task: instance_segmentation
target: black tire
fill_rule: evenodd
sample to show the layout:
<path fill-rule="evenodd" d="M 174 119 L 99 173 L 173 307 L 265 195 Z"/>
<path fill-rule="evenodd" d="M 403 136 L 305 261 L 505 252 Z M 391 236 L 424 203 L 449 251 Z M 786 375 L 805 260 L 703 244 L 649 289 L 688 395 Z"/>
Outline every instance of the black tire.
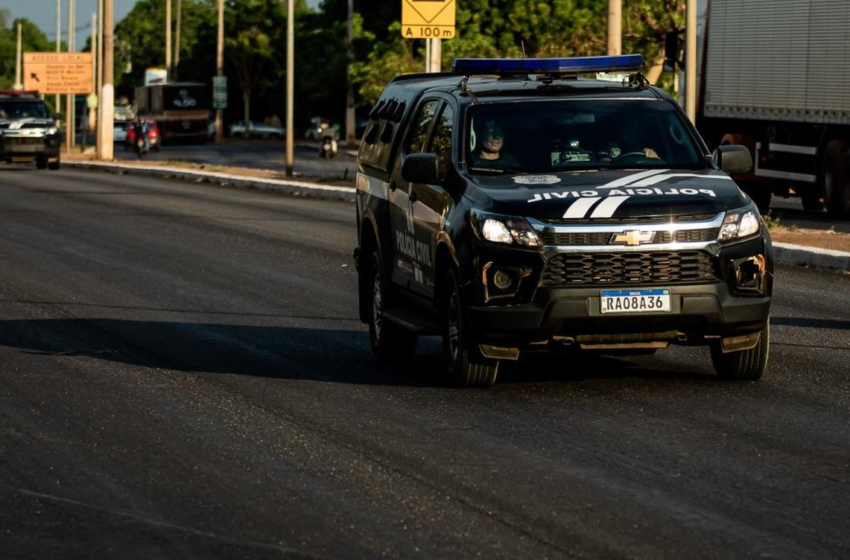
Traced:
<path fill-rule="evenodd" d="M 801 188 L 800 197 L 803 208 L 806 212 L 822 212 L 825 208 L 824 197 L 822 188 L 820 185 L 812 186 L 806 185 L 805 187 Z"/>
<path fill-rule="evenodd" d="M 36 157 L 36 165 L 37 169 L 44 170 L 42 169 L 47 169 L 48 165 L 47 161 L 47 157 L 43 155 L 41 155 Z"/>
<path fill-rule="evenodd" d="M 725 380 L 759 380 L 765 372 L 768 364 L 770 340 L 770 326 L 769 321 L 760 333 L 759 342 L 752 349 L 725 353 L 723 352 L 719 341 L 714 341 L 710 347 L 712 362 L 718 376 Z"/>
<path fill-rule="evenodd" d="M 451 268 L 447 274 L 442 313 L 443 311 L 443 350 L 446 368 L 450 381 L 454 386 L 471 387 L 488 387 L 494 384 L 497 378 L 499 362 L 482 356 L 477 345 L 470 335 L 463 299 L 456 271 Z"/>
<path fill-rule="evenodd" d="M 850 194 L 847 182 L 847 174 L 845 170 L 845 159 L 848 149 L 848 142 L 832 140 L 828 143 L 825 152 L 822 165 L 822 180 L 823 194 L 828 212 L 831 217 L 841 219 L 850 218 Z"/>
<path fill-rule="evenodd" d="M 370 258 L 368 271 L 367 284 L 369 302 L 367 310 L 371 349 L 378 361 L 382 362 L 410 360 L 414 356 L 418 340 L 418 335 L 392 324 L 387 324 L 383 319 L 384 311 L 389 308 L 391 300 L 379 251 L 375 249 Z"/>

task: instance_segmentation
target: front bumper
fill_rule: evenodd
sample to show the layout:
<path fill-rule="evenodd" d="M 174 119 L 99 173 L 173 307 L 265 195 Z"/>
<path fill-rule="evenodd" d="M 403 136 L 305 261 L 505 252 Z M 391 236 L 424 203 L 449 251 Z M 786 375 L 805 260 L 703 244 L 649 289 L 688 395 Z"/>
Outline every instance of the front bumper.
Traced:
<path fill-rule="evenodd" d="M 497 346 L 514 347 L 558 341 L 577 344 L 634 343 L 661 341 L 681 343 L 700 344 L 707 338 L 740 336 L 760 331 L 769 319 L 771 297 L 739 297 L 732 295 L 724 283 L 709 285 L 671 287 L 671 310 L 667 312 L 632 314 L 601 314 L 600 288 L 538 290 L 533 303 L 500 307 L 492 306 L 470 307 L 468 311 L 470 323 L 480 342 Z"/>
<path fill-rule="evenodd" d="M 687 259 L 668 251 L 658 253 L 664 258 L 654 259 L 650 250 L 648 258 L 622 259 L 610 252 L 598 260 L 589 252 L 565 271 L 559 259 L 526 252 L 524 259 L 517 253 L 479 252 L 481 272 L 473 271 L 475 280 L 466 285 L 468 320 L 477 340 L 482 344 L 510 348 L 557 343 L 590 348 L 677 343 L 682 344 L 705 344 L 707 339 L 745 336 L 761 331 L 769 320 L 773 278 L 772 253 L 769 236 L 767 234 L 730 246 L 713 246 L 701 251 L 690 251 Z M 636 313 L 602 313 L 602 290 L 637 290 L 646 288 L 669 289 L 671 310 Z M 493 298 L 492 270 L 509 267 L 529 271 L 520 282 L 515 298 Z M 574 274 L 585 265 L 589 273 Z M 553 285 L 552 277 L 565 279 Z M 609 267 L 599 267 L 600 262 L 613 264 Z M 551 273 L 555 262 L 558 274 Z"/>
<path fill-rule="evenodd" d="M 60 143 L 57 135 L 47 137 L 41 136 L 13 136 L 6 133 L 0 141 L 0 157 L 8 162 L 18 162 L 33 161 L 41 157 L 45 157 L 50 159 L 59 157 Z"/>

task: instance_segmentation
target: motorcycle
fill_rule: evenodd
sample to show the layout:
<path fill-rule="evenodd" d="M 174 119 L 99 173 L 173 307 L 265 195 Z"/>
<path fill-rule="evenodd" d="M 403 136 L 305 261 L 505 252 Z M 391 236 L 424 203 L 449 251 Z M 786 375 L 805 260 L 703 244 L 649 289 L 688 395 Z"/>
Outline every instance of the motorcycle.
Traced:
<path fill-rule="evenodd" d="M 136 153 L 140 158 L 149 152 L 149 139 L 150 131 L 147 125 L 138 123 L 134 123 L 131 127 L 130 132 L 132 136 L 131 140 L 134 146 Z"/>
<path fill-rule="evenodd" d="M 322 138 L 322 141 L 319 150 L 319 154 L 321 158 L 328 159 L 333 158 L 338 152 L 338 144 L 336 140 L 333 136 L 327 136 L 327 135 Z"/>

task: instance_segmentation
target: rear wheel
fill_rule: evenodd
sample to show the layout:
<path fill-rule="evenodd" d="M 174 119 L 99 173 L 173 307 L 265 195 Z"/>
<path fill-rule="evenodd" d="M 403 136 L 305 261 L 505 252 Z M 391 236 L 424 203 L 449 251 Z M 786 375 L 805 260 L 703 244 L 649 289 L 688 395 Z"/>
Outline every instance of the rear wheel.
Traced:
<path fill-rule="evenodd" d="M 721 379 L 730 380 L 759 380 L 766 370 L 769 356 L 770 332 L 769 320 L 760 334 L 758 343 L 752 349 L 723 353 L 720 341 L 713 342 L 710 348 L 713 365 L 717 374 Z"/>
<path fill-rule="evenodd" d="M 833 218 L 844 218 L 850 216 L 850 192 L 848 192 L 847 177 L 845 170 L 845 156 L 848 150 L 848 142 L 833 140 L 827 144 L 822 166 L 822 178 L 823 192 L 828 212 Z"/>
<path fill-rule="evenodd" d="M 370 300 L 368 307 L 368 320 L 371 350 L 379 361 L 400 361 L 410 359 L 414 355 L 418 340 L 417 335 L 396 325 L 387 323 L 384 319 L 384 313 L 389 307 L 390 299 L 388 286 L 385 280 L 383 264 L 378 249 L 374 249 L 369 261 L 368 278 L 368 296 Z"/>
<path fill-rule="evenodd" d="M 493 385 L 497 378 L 499 361 L 488 359 L 481 355 L 477 345 L 471 335 L 467 320 L 465 307 L 456 271 L 452 268 L 447 275 L 443 307 L 443 349 L 447 372 L 453 385 L 468 387 L 478 386 L 484 387 Z"/>

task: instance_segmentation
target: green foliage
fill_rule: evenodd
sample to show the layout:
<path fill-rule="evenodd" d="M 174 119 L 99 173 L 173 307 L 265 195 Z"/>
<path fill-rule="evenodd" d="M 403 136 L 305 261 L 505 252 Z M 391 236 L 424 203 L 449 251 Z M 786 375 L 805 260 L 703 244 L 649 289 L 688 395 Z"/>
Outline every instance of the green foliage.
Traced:
<path fill-rule="evenodd" d="M 385 84 L 396 75 L 425 71 L 425 41 L 401 37 L 401 1 L 354 0 L 353 42 L 348 41 L 348 0 L 324 0 L 317 11 L 308 7 L 305 0 L 295 1 L 294 103 L 297 126 L 302 127 L 310 116 L 325 116 L 337 122 L 344 121 L 350 80 L 355 107 L 363 114 L 374 104 Z M 449 71 L 454 57 L 524 57 L 601 55 L 607 52 L 607 0 L 457 0 L 455 39 L 441 41 L 442 68 Z M 286 2 L 281 0 L 225 0 L 224 73 L 230 83 L 226 121 L 240 120 L 246 116 L 259 120 L 270 114 L 284 114 L 286 102 Z M 165 66 L 165 2 L 161 0 L 138 0 L 129 15 L 115 26 L 115 95 L 132 97 L 135 86 L 142 84 L 146 68 Z M 218 0 L 182 0 L 179 61 L 170 78 L 209 83 L 217 71 Z M 622 23 L 622 53 L 643 53 L 649 70 L 663 52 L 665 32 L 684 29 L 685 0 L 623 0 Z M 0 9 L 0 88 L 14 82 L 15 34 L 8 23 L 9 13 Z M 56 50 L 36 27 L 24 21 L 24 49 L 46 51 Z M 672 91 L 672 75 L 661 74 L 660 85 Z M 172 49 L 176 43 L 176 34 L 172 32 Z"/>
<path fill-rule="evenodd" d="M 44 33 L 34 24 L 26 19 L 16 19 L 9 24 L 9 11 L 0 8 L 0 89 L 13 87 L 16 75 L 17 38 L 18 34 L 17 29 L 19 22 L 21 26 L 21 53 L 30 52 L 36 52 L 55 51 L 55 43 L 50 43 Z M 23 80 L 23 68 L 21 68 L 21 80 Z"/>

